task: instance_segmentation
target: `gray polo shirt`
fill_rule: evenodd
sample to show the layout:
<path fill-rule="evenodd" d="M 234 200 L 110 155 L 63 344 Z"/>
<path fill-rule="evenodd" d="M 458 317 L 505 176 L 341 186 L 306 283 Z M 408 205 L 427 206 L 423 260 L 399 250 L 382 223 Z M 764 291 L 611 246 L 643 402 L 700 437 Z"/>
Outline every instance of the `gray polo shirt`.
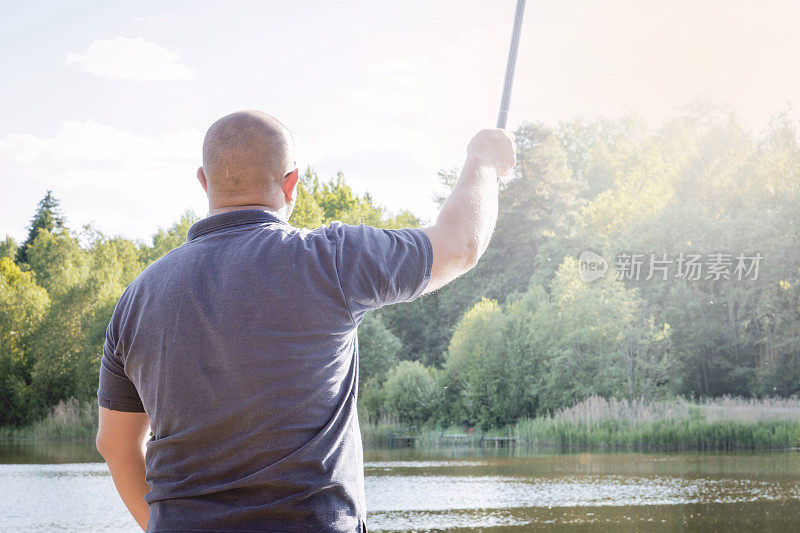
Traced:
<path fill-rule="evenodd" d="M 387 230 L 336 223 L 310 231 L 297 229 L 262 210 L 242 210 L 208 217 L 191 226 L 186 243 L 152 264 L 127 287 L 115 308 L 104 344 L 98 395 L 100 406 L 119 411 L 148 413 L 153 436 L 147 443 L 146 466 L 150 512 L 148 531 L 361 531 L 365 525 L 362 449 L 356 407 L 358 364 L 356 329 L 367 310 L 417 298 L 429 282 L 433 252 L 426 234 L 416 229 Z"/>

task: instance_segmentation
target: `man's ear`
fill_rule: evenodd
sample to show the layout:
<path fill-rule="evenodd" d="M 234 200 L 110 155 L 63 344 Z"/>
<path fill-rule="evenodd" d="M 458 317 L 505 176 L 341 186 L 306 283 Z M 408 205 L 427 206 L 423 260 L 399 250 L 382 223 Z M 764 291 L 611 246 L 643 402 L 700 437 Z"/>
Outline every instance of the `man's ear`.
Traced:
<path fill-rule="evenodd" d="M 298 169 L 294 169 L 293 171 L 286 175 L 282 188 L 285 198 L 286 203 L 292 203 L 295 198 L 295 194 L 296 186 L 298 182 L 299 178 L 299 173 Z"/>
<path fill-rule="evenodd" d="M 208 192 L 207 189 L 207 179 L 204 172 L 203 168 L 202 166 L 198 168 L 197 173 L 197 178 L 206 193 Z"/>

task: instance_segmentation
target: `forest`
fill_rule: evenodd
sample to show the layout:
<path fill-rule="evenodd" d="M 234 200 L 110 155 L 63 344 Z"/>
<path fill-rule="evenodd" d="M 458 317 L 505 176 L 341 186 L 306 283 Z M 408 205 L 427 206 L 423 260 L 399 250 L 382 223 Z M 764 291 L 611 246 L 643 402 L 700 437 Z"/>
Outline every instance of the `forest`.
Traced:
<path fill-rule="evenodd" d="M 587 401 L 676 401 L 733 396 L 754 399 L 790 398 L 800 392 L 800 152 L 797 122 L 789 108 L 776 114 L 765 131 L 750 133 L 729 110 L 698 102 L 654 128 L 633 113 L 619 118 L 575 119 L 552 126 L 525 122 L 516 131 L 519 164 L 501 186 L 499 220 L 489 248 L 474 270 L 434 294 L 369 313 L 359 327 L 360 364 L 359 405 L 363 424 L 385 422 L 447 428 L 498 428 L 560 412 Z M 145 242 L 104 234 L 96 227 L 71 228 L 52 191 L 36 207 L 25 242 L 0 241 L 0 426 L 25 426 L 45 416 L 61 402 L 92 401 L 96 394 L 101 347 L 110 315 L 123 290 L 146 266 L 185 241 L 186 231 L 199 217 L 189 211 Z M 325 180 L 308 167 L 299 186 L 297 205 L 290 223 L 310 229 L 334 220 L 391 228 L 422 226 L 410 210 L 393 214 L 349 187 L 343 173 Z M 456 169 L 439 171 L 437 201 L 442 202 L 459 173 Z M 419 201 L 431 201 L 423 190 Z"/>

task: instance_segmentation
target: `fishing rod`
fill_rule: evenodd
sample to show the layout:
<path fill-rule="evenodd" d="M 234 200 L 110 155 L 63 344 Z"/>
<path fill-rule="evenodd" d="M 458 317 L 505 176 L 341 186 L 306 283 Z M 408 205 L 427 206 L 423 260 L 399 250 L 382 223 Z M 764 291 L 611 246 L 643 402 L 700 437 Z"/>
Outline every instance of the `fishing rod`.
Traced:
<path fill-rule="evenodd" d="M 524 12 L 526 0 L 517 0 L 515 16 L 508 58 L 507 63 L 500 110 L 497 121 L 497 128 L 505 128 L 509 109 L 511 92 L 519 43 Z"/>

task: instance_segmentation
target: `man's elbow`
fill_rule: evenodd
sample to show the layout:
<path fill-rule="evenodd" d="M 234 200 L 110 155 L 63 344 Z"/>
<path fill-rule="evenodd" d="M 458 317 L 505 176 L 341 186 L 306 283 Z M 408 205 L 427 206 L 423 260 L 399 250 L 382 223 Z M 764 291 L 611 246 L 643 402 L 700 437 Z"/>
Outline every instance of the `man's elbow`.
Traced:
<path fill-rule="evenodd" d="M 476 235 L 471 235 L 466 231 L 454 231 L 445 225 L 438 225 L 424 230 L 430 239 L 434 252 L 434 271 L 440 273 L 443 279 L 433 284 L 435 288 L 440 287 L 457 277 L 462 275 L 476 266 L 485 248 L 485 243 Z"/>
<path fill-rule="evenodd" d="M 101 456 L 105 458 L 109 452 L 109 444 L 105 438 L 102 433 L 98 432 L 95 441 L 96 448 L 98 452 Z"/>
<path fill-rule="evenodd" d="M 470 270 L 476 266 L 483 252 L 481 244 L 477 239 L 471 238 L 468 239 L 463 248 L 462 260 L 466 271 Z"/>
<path fill-rule="evenodd" d="M 141 449 L 132 443 L 116 441 L 111 440 L 98 435 L 95 441 L 96 448 L 99 453 L 107 463 L 123 461 L 127 461 L 132 457 L 137 456 Z"/>
<path fill-rule="evenodd" d="M 108 460 L 110 457 L 119 455 L 124 446 L 120 446 L 120 442 L 113 439 L 107 434 L 102 431 L 99 431 L 95 440 L 95 445 L 98 452 L 104 459 Z"/>

